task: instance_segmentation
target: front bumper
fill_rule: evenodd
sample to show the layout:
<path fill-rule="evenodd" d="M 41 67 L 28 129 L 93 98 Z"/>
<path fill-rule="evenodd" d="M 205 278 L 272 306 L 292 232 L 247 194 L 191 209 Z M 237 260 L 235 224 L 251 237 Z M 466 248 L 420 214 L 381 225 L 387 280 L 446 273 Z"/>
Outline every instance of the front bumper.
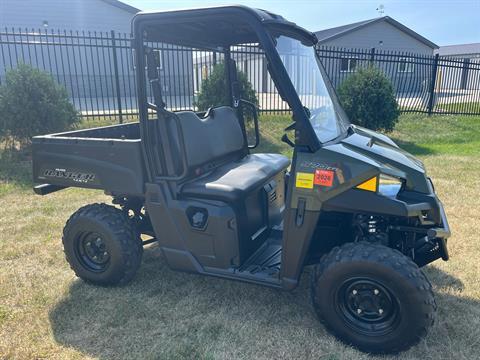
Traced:
<path fill-rule="evenodd" d="M 446 243 L 447 238 L 450 237 L 451 233 L 447 218 L 444 210 L 443 205 L 437 197 L 437 201 L 438 209 L 440 214 L 441 222 L 441 226 L 433 228 L 427 230 L 427 235 L 430 240 L 434 240 L 436 239 L 438 243 L 440 248 L 441 258 L 445 261 L 449 260 L 449 255 Z"/>
<path fill-rule="evenodd" d="M 424 247 L 422 253 L 422 260 L 418 262 L 423 265 L 431 262 L 439 258 L 445 261 L 449 260 L 449 253 L 447 247 L 447 239 L 451 236 L 451 232 L 443 205 L 435 193 L 432 185 L 432 190 L 430 194 L 424 194 L 413 192 L 404 192 L 400 194 L 398 199 L 405 202 L 409 217 L 418 217 L 422 222 L 422 226 L 417 227 L 405 226 L 392 226 L 391 229 L 399 231 L 403 231 L 421 234 L 425 237 L 425 244 L 431 244 Z M 429 214 L 425 223 L 422 219 L 424 214 Z"/>

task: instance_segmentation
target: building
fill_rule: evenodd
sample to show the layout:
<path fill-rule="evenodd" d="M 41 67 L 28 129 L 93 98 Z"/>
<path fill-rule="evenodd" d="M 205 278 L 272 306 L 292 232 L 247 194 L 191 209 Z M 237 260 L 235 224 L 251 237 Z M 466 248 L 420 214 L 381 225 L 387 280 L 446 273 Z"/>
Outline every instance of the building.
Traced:
<path fill-rule="evenodd" d="M 133 59 L 134 55 L 130 47 L 132 17 L 141 10 L 116 0 L 0 0 L 0 59 L 0 84 L 4 79 L 6 70 L 16 67 L 19 62 L 26 63 L 51 73 L 58 82 L 64 85 L 77 108 L 83 112 L 95 114 L 98 109 L 110 109 L 118 107 L 120 97 L 124 108 L 136 108 L 136 97 L 135 72 Z M 189 95 L 193 100 L 192 81 L 189 76 L 193 61 L 192 54 L 165 48 L 162 44 L 149 44 L 154 48 L 158 62 L 158 70 L 161 75 L 165 95 Z M 181 104 L 190 108 L 191 104 Z"/>
<path fill-rule="evenodd" d="M 480 59 L 480 43 L 472 43 L 468 44 L 462 44 L 442 46 L 435 51 L 436 55 L 438 52 L 439 56 L 444 56 L 453 58 L 470 59 Z"/>
<path fill-rule="evenodd" d="M 452 62 L 455 61 L 454 66 L 446 71 L 441 72 L 438 78 L 439 85 L 445 88 L 461 90 L 479 90 L 480 82 L 480 43 L 472 43 L 468 44 L 462 44 L 442 46 L 434 52 L 442 57 L 447 58 Z"/>
<path fill-rule="evenodd" d="M 133 16 L 141 10 L 116 0 L 2 0 L 0 2 L 0 28 L 12 28 L 25 30 L 52 29 L 56 30 L 61 29 L 85 31 L 113 31 L 130 34 L 130 22 Z"/>
<path fill-rule="evenodd" d="M 369 49 L 374 48 L 380 50 L 406 52 L 425 55 L 432 55 L 434 50 L 439 48 L 437 45 L 399 22 L 388 16 L 381 17 L 336 27 L 315 32 L 319 41 L 320 46 L 336 47 L 350 49 Z"/>
<path fill-rule="evenodd" d="M 327 29 L 316 32 L 319 48 L 327 50 L 337 50 L 332 57 L 327 56 L 322 60 L 332 82 L 337 86 L 351 73 L 355 72 L 358 68 L 372 63 L 379 68 L 384 69 L 398 93 L 408 92 L 418 94 L 426 92 L 428 87 L 430 71 L 428 71 L 434 51 L 438 49 L 437 45 L 389 16 L 381 17 Z"/>
<path fill-rule="evenodd" d="M 377 67 L 384 67 L 393 84 L 400 93 L 405 92 L 407 87 L 409 92 L 425 92 L 428 85 L 428 80 L 431 70 L 426 69 L 431 65 L 429 60 L 416 61 L 415 56 L 432 57 L 434 50 L 439 49 L 437 45 L 389 16 L 381 17 L 327 29 L 315 32 L 318 39 L 318 47 L 326 50 L 319 53 L 332 83 L 337 86 L 350 74 L 356 71 L 358 67 L 374 62 Z M 245 72 L 257 93 L 271 93 L 275 87 L 266 72 L 265 60 L 260 56 L 250 56 L 237 57 L 237 65 L 239 69 Z M 305 69 L 298 64 L 290 63 L 290 73 L 293 78 L 303 78 Z M 196 67 L 201 64 L 205 69 L 208 65 L 208 60 L 202 59 L 198 61 L 193 60 Z M 397 55 L 382 56 L 386 52 Z M 206 74 L 205 70 L 202 74 Z"/>

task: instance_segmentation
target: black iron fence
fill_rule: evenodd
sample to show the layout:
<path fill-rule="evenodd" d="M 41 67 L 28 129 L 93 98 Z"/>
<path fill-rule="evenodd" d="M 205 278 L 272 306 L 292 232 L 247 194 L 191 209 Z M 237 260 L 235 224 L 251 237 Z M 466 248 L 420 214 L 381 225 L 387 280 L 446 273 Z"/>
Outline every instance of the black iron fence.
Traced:
<path fill-rule="evenodd" d="M 21 62 L 49 72 L 61 84 L 65 86 L 73 103 L 84 118 L 97 118 L 113 122 L 133 118 L 137 113 L 134 55 L 130 47 L 131 36 L 112 32 L 91 32 L 15 29 L 2 29 L 0 33 L 0 84 L 4 82 L 6 72 Z M 403 112 L 415 112 L 457 114 L 480 114 L 480 59 L 453 58 L 371 49 L 366 50 L 319 47 L 317 51 L 329 77 L 336 88 L 345 78 L 355 73 L 360 67 L 372 65 L 382 70 L 391 81 L 395 89 L 398 103 Z M 210 75 L 215 64 L 223 62 L 223 54 L 163 44 L 148 44 L 154 49 L 166 102 L 173 109 L 194 109 L 196 99 L 206 78 Z M 256 93 L 261 111 L 275 112 L 288 110 L 288 105 L 282 101 L 268 72 L 265 59 L 261 50 L 252 44 L 231 49 L 232 57 L 237 61 L 237 68 L 246 75 Z M 306 76 L 299 67 L 297 76 Z"/>
<path fill-rule="evenodd" d="M 480 114 L 480 58 L 468 58 L 440 57 L 436 55 L 425 55 L 396 51 L 380 51 L 376 49 L 343 49 L 328 47 L 319 47 L 317 51 L 329 77 L 335 87 L 340 86 L 344 79 L 356 72 L 359 68 L 372 65 L 383 71 L 393 84 L 396 93 L 396 97 L 402 112 L 415 112 L 453 114 Z"/>
<path fill-rule="evenodd" d="M 99 116 L 113 120 L 117 117 L 121 118 L 124 113 L 136 108 L 136 101 L 135 76 L 130 46 L 130 36 L 123 34 L 97 32 L 61 31 L 44 31 L 5 29 L 0 32 L 0 84 L 4 81 L 6 72 L 10 69 L 16 67 L 18 63 L 25 63 L 50 73 L 57 82 L 65 86 L 72 101 L 83 117 Z"/>

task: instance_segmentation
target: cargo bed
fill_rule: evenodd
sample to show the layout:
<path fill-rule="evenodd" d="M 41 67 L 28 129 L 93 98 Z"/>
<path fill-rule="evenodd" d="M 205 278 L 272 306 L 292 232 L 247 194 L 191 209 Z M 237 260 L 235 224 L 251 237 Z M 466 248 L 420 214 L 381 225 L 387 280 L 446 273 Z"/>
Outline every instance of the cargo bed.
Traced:
<path fill-rule="evenodd" d="M 142 156 L 139 123 L 132 123 L 80 130 L 33 137 L 33 180 L 36 185 L 35 190 L 38 194 L 46 194 L 67 187 L 75 187 L 101 189 L 112 195 L 144 196 L 143 188 L 145 181 L 145 173 Z"/>

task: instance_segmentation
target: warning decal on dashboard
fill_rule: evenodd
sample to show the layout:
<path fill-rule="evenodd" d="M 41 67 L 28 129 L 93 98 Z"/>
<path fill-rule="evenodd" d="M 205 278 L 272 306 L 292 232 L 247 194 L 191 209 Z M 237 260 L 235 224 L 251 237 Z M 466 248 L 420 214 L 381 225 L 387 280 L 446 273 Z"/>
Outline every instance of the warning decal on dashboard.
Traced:
<path fill-rule="evenodd" d="M 316 170 L 315 171 L 314 180 L 314 184 L 317 185 L 323 186 L 330 187 L 333 185 L 334 173 L 332 170 L 328 170 L 318 169 Z"/>
<path fill-rule="evenodd" d="M 314 174 L 312 173 L 306 173 L 298 172 L 296 175 L 296 187 L 298 188 L 302 188 L 313 189 L 314 185 Z"/>

